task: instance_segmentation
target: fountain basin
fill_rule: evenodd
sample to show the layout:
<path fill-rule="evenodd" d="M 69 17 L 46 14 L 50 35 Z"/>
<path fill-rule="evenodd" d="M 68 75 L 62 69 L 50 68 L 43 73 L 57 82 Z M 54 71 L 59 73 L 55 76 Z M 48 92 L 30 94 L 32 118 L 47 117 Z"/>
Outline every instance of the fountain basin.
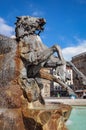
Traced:
<path fill-rule="evenodd" d="M 36 106 L 35 106 L 34 102 L 33 104 L 28 104 L 28 106 L 23 106 L 20 108 L 11 108 L 13 109 L 7 108 L 0 108 L 0 130 L 16 130 L 14 129 L 19 130 L 58 130 L 56 129 L 61 130 L 65 130 L 67 129 L 65 125 L 65 121 L 67 121 L 70 115 L 71 111 L 71 107 L 69 105 L 59 104 L 46 104 L 45 106 L 41 105 L 41 104 L 37 106 L 37 104 L 36 102 Z"/>

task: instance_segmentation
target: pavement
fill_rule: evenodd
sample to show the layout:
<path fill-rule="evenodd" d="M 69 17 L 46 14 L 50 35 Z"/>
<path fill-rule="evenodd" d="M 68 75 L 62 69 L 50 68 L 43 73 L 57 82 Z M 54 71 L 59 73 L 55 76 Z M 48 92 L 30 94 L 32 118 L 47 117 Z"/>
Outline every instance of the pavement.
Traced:
<path fill-rule="evenodd" d="M 73 106 L 86 106 L 86 99 L 66 99 L 62 98 L 64 99 L 56 98 L 44 98 L 46 103 L 54 103 L 52 104 L 56 103 L 54 104 L 59 103 L 67 104 Z"/>

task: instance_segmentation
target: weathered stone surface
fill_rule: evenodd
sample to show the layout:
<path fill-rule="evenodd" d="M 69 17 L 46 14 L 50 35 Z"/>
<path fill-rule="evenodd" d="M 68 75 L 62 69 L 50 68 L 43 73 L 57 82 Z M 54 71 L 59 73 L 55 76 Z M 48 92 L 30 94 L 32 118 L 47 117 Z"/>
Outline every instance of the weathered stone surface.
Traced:
<path fill-rule="evenodd" d="M 41 129 L 44 130 L 67 130 L 67 129 L 65 125 L 65 121 L 67 121 L 70 115 L 71 111 L 72 108 L 68 105 L 60 104 L 47 104 L 44 106 L 42 105 L 38 102 L 31 104 L 28 105 L 28 108 L 25 108 L 24 106 L 23 111 L 23 115 L 25 120 L 27 119 L 29 120 L 27 121 L 28 123 L 26 124 L 30 123 L 28 121 L 32 120 L 35 120 L 33 121 L 37 122 L 37 126 L 40 126 L 39 130 Z"/>
<path fill-rule="evenodd" d="M 37 101 L 32 103 L 28 103 L 28 101 L 24 96 L 22 89 L 20 87 L 17 82 L 14 82 L 12 81 L 9 86 L 3 87 L 0 88 L 0 130 L 34 130 L 54 130 L 64 130 L 66 129 L 65 124 L 65 122 L 69 117 L 71 111 L 71 107 L 67 105 L 59 104 L 48 104 L 42 105 Z"/>
<path fill-rule="evenodd" d="M 3 108 L 1 109 L 0 110 L 0 130 L 25 130 L 22 116 L 21 109 L 8 109 L 4 108 L 6 109 Z"/>
<path fill-rule="evenodd" d="M 36 26 L 32 26 L 31 30 L 27 30 L 31 28 L 26 26 L 24 21 L 22 20 L 26 20 L 26 24 L 28 25 L 28 21 L 30 17 L 22 17 L 20 22 L 17 24 L 16 30 L 16 34 L 17 38 L 13 40 L 7 37 L 0 35 L 0 130 L 58 130 L 64 130 L 66 129 L 65 125 L 65 121 L 67 120 L 69 116 L 71 111 L 71 107 L 67 105 L 60 104 L 54 105 L 56 104 L 49 104 L 41 105 L 45 103 L 44 102 L 42 97 L 41 92 L 39 85 L 35 76 L 39 74 L 39 71 L 43 65 L 48 59 L 55 51 L 61 53 L 58 46 L 54 46 L 50 48 L 49 49 L 44 46 L 40 40 L 40 44 L 41 43 L 39 46 L 39 36 L 33 35 L 34 31 L 33 29 L 37 29 L 39 33 L 43 30 L 43 26 L 45 21 L 42 19 L 34 19 L 33 23 L 36 22 L 36 24 L 37 28 L 33 28 Z M 45 47 L 43 48 L 47 49 L 44 51 L 42 50 L 42 53 L 36 52 L 38 48 L 42 47 L 41 48 Z M 55 58 L 55 65 L 57 65 L 58 60 L 59 59 Z M 38 47 L 32 48 L 30 47 L 34 47 L 34 42 Z M 62 61 L 64 61 L 62 55 L 61 57 Z M 19 21 L 19 17 L 18 19 L 17 23 Z M 33 42 L 33 46 L 31 46 L 32 44 Z M 52 80 L 56 81 L 54 79 L 54 78 Z M 19 25 L 22 24 L 22 26 Z M 49 77 L 52 78 L 52 76 Z"/>
<path fill-rule="evenodd" d="M 66 119 L 68 119 L 69 114 L 71 111 L 71 107 L 70 107 L 67 105 L 59 105 L 61 106 L 57 105 L 56 106 L 54 105 L 47 105 L 49 106 L 41 107 L 43 106 L 35 107 L 35 106 L 31 108 L 27 109 L 29 108 L 24 106 L 23 105 L 24 109 L 20 108 L 9 109 L 3 108 L 0 109 L 0 130 L 16 130 L 14 129 L 19 130 L 48 130 L 67 130 L 66 126 L 65 125 L 65 119 L 63 118 L 65 114 Z M 49 108 L 50 106 L 50 110 Z M 68 113 L 68 116 L 67 115 Z"/>

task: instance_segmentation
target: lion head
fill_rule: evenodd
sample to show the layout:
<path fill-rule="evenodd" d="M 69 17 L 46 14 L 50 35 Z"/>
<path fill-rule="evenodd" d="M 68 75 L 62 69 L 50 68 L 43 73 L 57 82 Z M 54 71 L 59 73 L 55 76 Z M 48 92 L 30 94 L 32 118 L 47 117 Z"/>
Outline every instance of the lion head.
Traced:
<path fill-rule="evenodd" d="M 17 38 L 24 37 L 24 36 L 34 34 L 39 35 L 42 30 L 43 32 L 44 28 L 45 27 L 43 27 L 46 22 L 45 19 L 41 18 L 32 17 L 28 16 L 20 16 L 22 17 L 17 17 L 17 20 L 15 24 L 16 24 L 16 30 L 15 28 L 16 36 Z"/>

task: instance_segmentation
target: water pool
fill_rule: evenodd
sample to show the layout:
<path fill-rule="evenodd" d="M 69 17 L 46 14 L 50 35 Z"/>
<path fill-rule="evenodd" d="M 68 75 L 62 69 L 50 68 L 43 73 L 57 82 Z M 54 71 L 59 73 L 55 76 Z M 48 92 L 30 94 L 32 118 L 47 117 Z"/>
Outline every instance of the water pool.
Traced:
<path fill-rule="evenodd" d="M 67 128 L 69 129 L 67 130 L 86 130 L 86 107 L 73 107 L 70 117 L 66 123 Z"/>

